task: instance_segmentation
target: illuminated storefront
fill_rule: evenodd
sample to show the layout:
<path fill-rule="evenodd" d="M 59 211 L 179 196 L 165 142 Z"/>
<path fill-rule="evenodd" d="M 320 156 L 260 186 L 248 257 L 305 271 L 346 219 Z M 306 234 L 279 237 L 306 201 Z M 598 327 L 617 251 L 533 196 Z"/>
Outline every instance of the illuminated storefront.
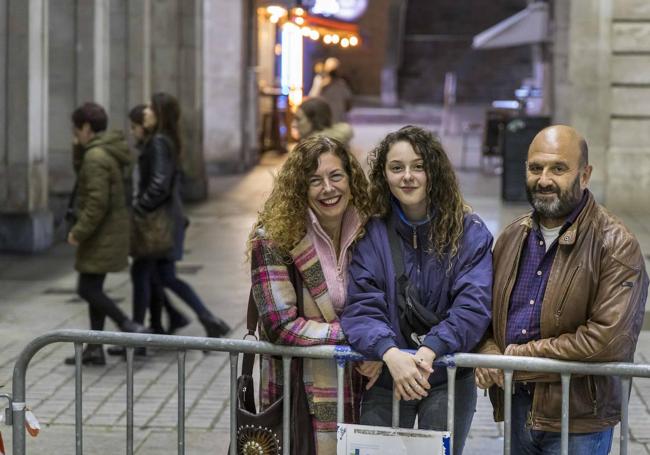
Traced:
<path fill-rule="evenodd" d="M 266 4 L 257 8 L 258 46 L 258 78 L 260 87 L 262 118 L 262 149 L 285 149 L 284 144 L 291 115 L 303 100 L 305 65 L 310 56 L 305 54 L 306 42 L 317 43 L 325 47 L 335 46 L 342 49 L 359 47 L 363 42 L 357 24 L 353 22 L 366 10 L 367 0 L 317 1 L 316 0 L 278 4 Z"/>

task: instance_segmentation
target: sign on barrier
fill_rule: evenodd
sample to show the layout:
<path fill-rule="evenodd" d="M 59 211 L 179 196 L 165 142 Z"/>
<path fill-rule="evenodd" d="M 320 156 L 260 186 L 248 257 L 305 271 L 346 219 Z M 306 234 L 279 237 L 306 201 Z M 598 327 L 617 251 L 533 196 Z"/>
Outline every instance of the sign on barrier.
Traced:
<path fill-rule="evenodd" d="M 450 436 L 448 432 L 425 430 L 346 424 L 339 424 L 337 432 L 337 455 L 379 455 L 389 453 L 393 455 L 423 454 L 436 455 L 450 455 Z"/>

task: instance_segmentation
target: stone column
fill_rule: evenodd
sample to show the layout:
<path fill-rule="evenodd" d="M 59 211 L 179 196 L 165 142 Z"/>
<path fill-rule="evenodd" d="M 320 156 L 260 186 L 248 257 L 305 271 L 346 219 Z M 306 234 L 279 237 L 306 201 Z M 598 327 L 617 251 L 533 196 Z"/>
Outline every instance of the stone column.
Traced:
<path fill-rule="evenodd" d="M 183 144 L 182 157 L 184 175 L 182 193 L 185 200 L 197 201 L 207 198 L 207 184 L 203 155 L 203 83 L 202 79 L 203 55 L 203 0 L 159 0 L 151 10 L 151 93 L 163 91 L 170 93 L 178 99 L 181 110 L 181 139 Z"/>
<path fill-rule="evenodd" d="M 247 59 L 247 53 L 242 31 L 247 8 L 244 2 L 234 2 L 227 0 L 212 0 L 204 4 L 204 23 L 203 82 L 204 111 L 203 122 L 205 156 L 208 168 L 215 172 L 237 172 L 246 169 L 250 164 L 245 149 L 242 125 L 246 118 L 242 101 L 242 94 L 246 88 L 245 68 Z"/>
<path fill-rule="evenodd" d="M 110 97 L 110 0 L 85 0 L 77 2 L 76 26 L 77 34 L 76 46 L 77 50 L 76 72 L 77 86 L 76 100 L 78 104 L 88 101 L 94 101 L 109 109 Z"/>
<path fill-rule="evenodd" d="M 185 200 L 192 201 L 204 200 L 207 196 L 208 189 L 203 152 L 203 0 L 185 0 L 180 3 L 180 15 L 179 78 L 178 97 L 182 113 L 181 122 L 181 130 L 183 145 L 183 165 L 184 175 L 182 195 Z"/>
<path fill-rule="evenodd" d="M 49 10 L 49 90 L 48 141 L 49 199 L 48 204 L 53 214 L 55 240 L 64 240 L 67 235 L 67 227 L 64 217 L 70 194 L 74 185 L 75 177 L 72 166 L 71 151 L 72 136 L 70 115 L 76 106 L 76 85 L 77 81 L 76 60 L 76 0 L 61 0 L 56 2 L 56 7 Z"/>
<path fill-rule="evenodd" d="M 9 0 L 1 3 L 0 14 L 2 26 L 2 36 L 6 47 L 2 53 L 6 78 L 1 86 L 3 91 L 2 118 L 6 135 L 2 135 L 0 178 L 0 250 L 31 252 L 46 249 L 52 243 L 52 216 L 48 209 L 47 147 L 48 133 L 48 2 L 44 0 Z"/>
<path fill-rule="evenodd" d="M 127 114 L 130 107 L 128 99 L 128 49 L 127 0 L 110 0 L 108 15 L 110 19 L 109 34 L 110 38 L 109 55 L 109 67 L 104 70 L 109 77 L 109 90 L 110 96 L 106 108 L 109 118 L 109 129 L 120 129 L 128 132 L 129 123 Z"/>
<path fill-rule="evenodd" d="M 246 0 L 243 13 L 244 26 L 242 30 L 242 38 L 244 43 L 245 57 L 243 64 L 243 73 L 245 77 L 241 103 L 244 108 L 242 118 L 243 146 L 242 157 L 247 166 L 251 166 L 257 162 L 259 154 L 259 98 L 258 73 L 257 58 L 259 54 L 258 47 L 258 21 L 255 0 Z"/>
<path fill-rule="evenodd" d="M 178 97 L 179 81 L 179 47 L 181 28 L 179 23 L 180 19 L 180 4 L 183 0 L 158 0 L 151 6 L 151 93 L 163 91 Z"/>
<path fill-rule="evenodd" d="M 127 98 L 129 109 L 135 105 L 148 102 L 151 94 L 151 0 L 128 0 L 127 8 L 128 46 Z"/>
<path fill-rule="evenodd" d="M 555 70 L 556 86 L 554 121 L 562 120 L 574 127 L 584 135 L 589 145 L 589 159 L 594 168 L 590 188 L 600 202 L 605 202 L 608 180 L 608 158 L 610 139 L 610 70 L 611 48 L 610 32 L 612 15 L 610 2 L 596 2 L 589 0 L 572 0 L 568 11 L 562 2 L 556 2 L 556 13 L 562 15 L 568 14 L 568 33 L 561 33 L 559 38 L 566 39 L 566 57 L 562 53 L 562 43 L 556 43 L 556 49 L 560 52 L 555 58 L 555 64 L 566 65 L 566 81 L 558 80 L 562 70 Z M 563 22 L 566 17 L 559 16 Z"/>

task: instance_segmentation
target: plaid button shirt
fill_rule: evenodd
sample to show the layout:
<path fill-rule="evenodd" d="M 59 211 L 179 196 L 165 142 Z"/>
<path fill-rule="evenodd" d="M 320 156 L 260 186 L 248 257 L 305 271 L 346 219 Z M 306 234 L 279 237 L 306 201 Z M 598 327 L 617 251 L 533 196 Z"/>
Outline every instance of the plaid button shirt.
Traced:
<path fill-rule="evenodd" d="M 558 244 L 557 239 L 546 252 L 545 240 L 536 222 L 534 227 L 529 234 L 522 249 L 517 277 L 513 290 L 510 297 L 506 334 L 506 346 L 510 344 L 522 344 L 541 338 L 540 327 L 541 308 L 552 265 L 557 251 Z M 575 221 L 586 204 L 588 197 L 588 190 L 584 190 L 580 204 L 573 211 L 563 225 L 560 231 L 561 236 Z M 535 212 L 532 218 L 537 221 L 538 217 Z"/>

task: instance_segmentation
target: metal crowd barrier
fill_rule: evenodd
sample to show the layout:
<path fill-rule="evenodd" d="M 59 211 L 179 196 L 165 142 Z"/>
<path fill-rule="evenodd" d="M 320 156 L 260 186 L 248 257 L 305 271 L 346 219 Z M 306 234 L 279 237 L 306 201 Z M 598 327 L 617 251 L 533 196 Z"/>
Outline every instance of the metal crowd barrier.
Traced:
<path fill-rule="evenodd" d="M 187 350 L 230 352 L 230 374 L 231 378 L 230 399 L 230 441 L 236 441 L 236 383 L 238 375 L 238 357 L 240 353 L 265 354 L 282 357 L 284 376 L 289 377 L 292 357 L 304 357 L 336 360 L 338 369 L 337 404 L 337 421 L 342 422 L 344 418 L 343 398 L 344 368 L 346 362 L 363 360 L 362 356 L 346 346 L 324 346 L 304 347 L 282 346 L 251 340 L 160 335 L 153 335 L 81 330 L 58 330 L 39 336 L 27 345 L 16 360 L 13 376 L 13 396 L 0 395 L 10 401 L 6 422 L 13 425 L 13 455 L 26 455 L 25 425 L 26 389 L 26 375 L 30 360 L 39 350 L 50 344 L 60 342 L 73 342 L 75 349 L 75 446 L 77 455 L 83 454 L 82 395 L 82 368 L 81 357 L 83 343 L 116 345 L 126 347 L 127 397 L 126 453 L 133 455 L 133 417 L 134 413 L 133 390 L 133 356 L 135 347 L 145 347 L 177 350 L 178 366 L 178 410 L 177 447 L 179 455 L 185 455 L 185 354 Z M 561 455 L 568 455 L 569 423 L 569 387 L 571 374 L 620 376 L 622 384 L 622 397 L 629 396 L 632 377 L 650 377 L 650 365 L 627 363 L 592 363 L 570 362 L 538 358 L 468 354 L 454 354 L 436 360 L 435 365 L 448 368 L 448 431 L 453 435 L 454 423 L 455 376 L 458 367 L 485 367 L 502 369 L 504 373 L 504 390 L 512 390 L 514 371 L 560 373 L 562 386 Z M 289 422 L 290 405 L 290 381 L 284 381 L 283 420 L 283 454 L 288 455 L 290 451 Z M 505 393 L 504 454 L 511 455 L 511 413 L 512 397 L 510 393 Z M 628 454 L 628 400 L 623 399 L 620 439 L 620 454 Z M 392 427 L 398 427 L 399 417 L 399 401 L 393 400 Z M 230 455 L 236 455 L 236 443 L 230 446 Z"/>

